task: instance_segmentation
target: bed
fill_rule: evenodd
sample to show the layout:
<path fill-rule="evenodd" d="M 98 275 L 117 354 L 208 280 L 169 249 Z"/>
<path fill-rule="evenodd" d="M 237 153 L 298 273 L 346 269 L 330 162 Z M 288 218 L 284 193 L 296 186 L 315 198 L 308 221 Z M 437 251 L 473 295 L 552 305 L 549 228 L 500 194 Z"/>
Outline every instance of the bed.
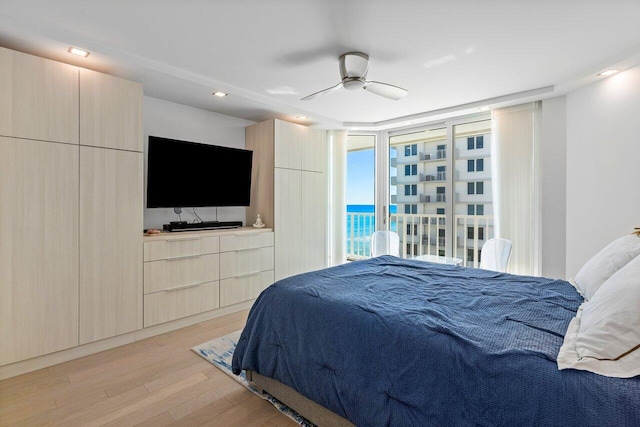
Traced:
<path fill-rule="evenodd" d="M 319 425 L 396 426 L 614 426 L 640 425 L 640 377 L 616 378 L 576 369 L 558 369 L 557 357 L 569 325 L 584 302 L 583 296 L 567 281 L 502 273 L 386 256 L 381 256 L 290 277 L 276 282 L 264 291 L 253 305 L 233 356 L 232 370 L 238 375 L 243 369 L 258 388 L 264 389 Z"/>

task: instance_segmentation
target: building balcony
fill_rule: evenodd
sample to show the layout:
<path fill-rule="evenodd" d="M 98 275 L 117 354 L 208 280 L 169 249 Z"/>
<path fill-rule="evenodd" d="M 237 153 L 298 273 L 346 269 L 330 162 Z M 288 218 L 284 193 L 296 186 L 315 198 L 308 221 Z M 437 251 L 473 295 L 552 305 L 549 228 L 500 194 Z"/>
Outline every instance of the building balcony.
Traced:
<path fill-rule="evenodd" d="M 440 171 L 435 174 L 419 174 L 421 183 L 422 182 L 441 182 L 446 180 L 446 172 L 444 171 Z"/>
<path fill-rule="evenodd" d="M 442 203 L 446 202 L 446 195 L 444 194 L 429 195 L 421 194 L 419 200 L 420 203 Z"/>
<path fill-rule="evenodd" d="M 394 176 L 390 177 L 390 185 L 397 185 L 416 184 L 420 182 L 420 175 L 411 175 L 409 176 L 402 175 L 398 176 Z"/>

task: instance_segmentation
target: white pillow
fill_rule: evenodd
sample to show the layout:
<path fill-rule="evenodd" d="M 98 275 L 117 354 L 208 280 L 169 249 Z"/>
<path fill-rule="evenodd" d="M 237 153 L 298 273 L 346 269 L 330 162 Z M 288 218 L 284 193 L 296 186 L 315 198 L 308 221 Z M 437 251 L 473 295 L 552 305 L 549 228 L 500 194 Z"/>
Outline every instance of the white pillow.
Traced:
<path fill-rule="evenodd" d="M 640 254 L 640 237 L 632 234 L 617 239 L 609 244 L 594 256 L 586 262 L 576 275 L 574 281 L 577 288 L 587 301 L 591 299 L 602 284 L 606 280 L 610 277 L 617 271 Z"/>
<path fill-rule="evenodd" d="M 628 263 L 604 282 L 591 300 L 582 304 L 577 315 L 570 324 L 562 347 L 558 356 L 558 369 L 572 368 L 586 370 L 607 376 L 627 378 L 640 375 L 640 255 Z"/>

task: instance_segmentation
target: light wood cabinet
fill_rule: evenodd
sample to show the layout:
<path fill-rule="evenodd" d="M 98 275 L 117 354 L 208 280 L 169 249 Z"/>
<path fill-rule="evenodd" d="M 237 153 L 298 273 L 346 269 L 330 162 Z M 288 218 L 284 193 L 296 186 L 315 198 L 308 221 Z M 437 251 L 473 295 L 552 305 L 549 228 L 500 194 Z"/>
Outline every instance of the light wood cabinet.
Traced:
<path fill-rule="evenodd" d="M 189 287 L 161 292 L 153 293 L 145 296 L 144 302 L 145 306 L 144 321 L 145 327 L 151 326 L 212 310 L 219 307 L 219 281 L 202 283 Z"/>
<path fill-rule="evenodd" d="M 22 53 L 4 48 L 0 48 L 0 135 L 6 136 L 78 144 L 78 68 L 73 66 Z"/>
<path fill-rule="evenodd" d="M 154 261 L 145 263 L 144 268 L 144 293 L 147 294 L 161 291 L 172 290 L 176 290 L 208 282 L 219 280 L 219 258 L 218 254 L 209 254 L 178 258 L 170 258 L 163 260 Z"/>
<path fill-rule="evenodd" d="M 255 218 L 259 213 L 266 225 L 274 227 L 275 237 L 275 280 L 327 266 L 326 245 L 327 193 L 327 180 L 326 176 L 327 152 L 326 132 L 275 119 L 257 123 L 246 128 L 246 148 L 254 152 L 254 168 L 252 176 L 252 204 L 247 210 L 247 218 Z"/>
<path fill-rule="evenodd" d="M 304 245 L 305 249 L 302 253 L 302 263 L 304 271 L 308 271 L 315 270 L 326 267 L 328 263 L 326 236 L 327 236 L 326 221 L 321 220 L 327 216 L 321 214 L 327 210 L 327 189 L 326 174 L 315 172 L 301 171 L 301 231 L 300 238 Z"/>
<path fill-rule="evenodd" d="M 274 212 L 275 222 L 274 226 L 275 232 L 275 274 L 276 280 L 293 275 L 301 273 L 305 270 L 302 260 L 308 242 L 302 240 L 302 202 L 300 198 L 302 193 L 302 172 L 298 170 L 275 168 Z"/>
<path fill-rule="evenodd" d="M 0 332 L 0 365 L 11 364 L 95 341 L 142 329 L 142 241 L 143 215 L 142 90 L 139 84 L 61 63 L 6 49 L 0 48 L 0 134 L 16 137 L 1 137 L 0 170 Z"/>
<path fill-rule="evenodd" d="M 79 345 L 78 344 L 78 146 L 74 145 L 0 137 L 0 344 L 0 365 L 16 362 Z"/>
<path fill-rule="evenodd" d="M 274 282 L 274 233 L 269 231 L 221 236 L 220 271 L 220 307 L 227 306 L 256 298 L 263 290 Z"/>
<path fill-rule="evenodd" d="M 129 332 L 142 328 L 142 279 L 143 245 L 141 231 L 143 227 L 143 153 L 80 146 L 80 345 Z"/>
<path fill-rule="evenodd" d="M 85 69 L 80 69 L 80 144 L 91 146 L 143 152 L 143 130 L 142 111 L 143 95 L 142 86 L 138 83 Z"/>
<path fill-rule="evenodd" d="M 300 169 L 302 170 L 326 173 L 327 165 L 327 152 L 326 131 L 323 130 L 309 129 L 308 133 L 308 137 L 301 141 L 301 162 Z"/>
<path fill-rule="evenodd" d="M 296 169 L 301 169 L 302 149 L 302 145 L 308 134 L 308 128 L 305 126 L 284 121 L 279 120 L 275 120 L 274 133 L 274 141 L 278 141 L 273 146 L 274 153 L 275 167 L 281 168 Z"/>
<path fill-rule="evenodd" d="M 144 237 L 144 328 L 257 298 L 258 293 L 273 283 L 273 232 L 269 229 L 256 229 L 248 227 L 238 229 L 169 233 Z"/>

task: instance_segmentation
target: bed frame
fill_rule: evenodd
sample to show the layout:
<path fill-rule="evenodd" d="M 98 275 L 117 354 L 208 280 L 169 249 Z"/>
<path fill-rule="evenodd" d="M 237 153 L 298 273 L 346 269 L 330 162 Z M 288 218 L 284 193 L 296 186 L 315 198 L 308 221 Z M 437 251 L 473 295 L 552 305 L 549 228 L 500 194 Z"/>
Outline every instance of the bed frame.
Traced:
<path fill-rule="evenodd" d="M 255 372 L 247 370 L 246 377 L 253 387 L 257 389 L 262 393 L 267 393 L 274 397 L 314 424 L 320 427 L 356 427 L 353 423 L 305 397 L 290 387 L 276 380 L 261 375 Z"/>

